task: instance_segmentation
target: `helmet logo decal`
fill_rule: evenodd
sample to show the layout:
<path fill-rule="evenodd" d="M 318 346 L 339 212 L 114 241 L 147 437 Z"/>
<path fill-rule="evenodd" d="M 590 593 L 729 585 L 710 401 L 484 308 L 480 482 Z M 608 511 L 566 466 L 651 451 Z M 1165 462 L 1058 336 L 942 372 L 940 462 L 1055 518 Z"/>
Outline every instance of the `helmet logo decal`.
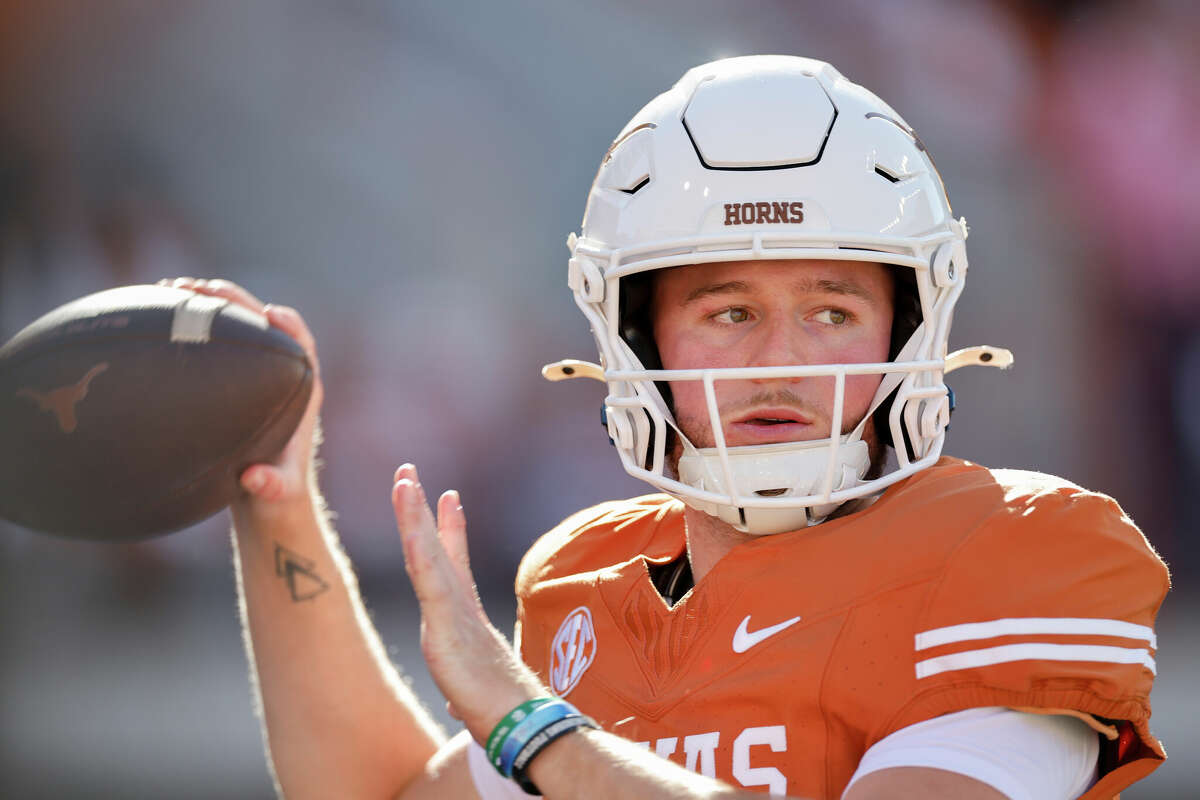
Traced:
<path fill-rule="evenodd" d="M 804 222 L 803 202 L 758 202 L 724 203 L 725 217 L 724 225 L 787 223 L 792 224 Z"/>
<path fill-rule="evenodd" d="M 590 611 L 587 606 L 581 606 L 570 612 L 559 627 L 551 645 L 550 680 L 551 689 L 560 697 L 565 697 L 577 684 L 585 671 L 593 662 L 596 652 L 596 639 Z"/>

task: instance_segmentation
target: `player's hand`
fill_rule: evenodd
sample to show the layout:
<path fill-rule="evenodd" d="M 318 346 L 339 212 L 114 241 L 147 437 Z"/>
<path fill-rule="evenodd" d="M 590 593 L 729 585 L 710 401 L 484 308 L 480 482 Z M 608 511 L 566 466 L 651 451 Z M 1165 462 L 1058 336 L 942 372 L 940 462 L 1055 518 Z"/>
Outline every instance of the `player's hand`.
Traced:
<path fill-rule="evenodd" d="M 299 500 L 308 501 L 310 489 L 309 483 L 316 444 L 319 437 L 319 414 L 323 396 L 323 388 L 314 338 L 299 313 L 290 307 L 265 304 L 245 289 L 227 280 L 207 280 L 185 277 L 159 281 L 159 285 L 171 286 L 225 299 L 266 316 L 271 325 L 287 333 L 302 347 L 313 369 L 313 385 L 308 406 L 296 430 L 274 464 L 253 464 L 241 473 L 240 482 L 246 494 L 237 503 L 252 503 L 261 509 Z"/>
<path fill-rule="evenodd" d="M 450 714 L 463 722 L 477 741 L 484 742 L 494 726 L 513 708 L 525 701 L 549 693 L 515 654 L 503 636 L 492 626 L 481 605 L 470 568 L 467 549 L 465 517 L 456 491 L 448 491 L 439 498 L 436 523 L 425 497 L 414 466 L 406 463 L 395 472 L 392 498 L 397 524 L 401 535 L 406 566 L 421 608 L 421 643 L 423 654 L 436 684 L 447 699 Z"/>

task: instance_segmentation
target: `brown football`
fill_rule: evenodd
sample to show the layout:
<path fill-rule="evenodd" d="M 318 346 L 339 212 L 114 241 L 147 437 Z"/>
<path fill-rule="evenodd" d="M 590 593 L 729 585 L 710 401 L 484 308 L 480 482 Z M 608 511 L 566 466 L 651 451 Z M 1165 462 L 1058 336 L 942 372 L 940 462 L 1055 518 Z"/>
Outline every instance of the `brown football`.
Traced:
<path fill-rule="evenodd" d="M 93 294 L 57 308 L 27 326 L 0 349 L 0 517 L 35 530 L 82 539 L 126 541 L 168 533 L 201 520 L 226 507 L 239 490 L 237 476 L 249 464 L 273 460 L 289 440 L 303 414 L 312 389 L 312 368 L 299 344 L 260 315 L 220 299 L 162 286 L 128 286 Z"/>

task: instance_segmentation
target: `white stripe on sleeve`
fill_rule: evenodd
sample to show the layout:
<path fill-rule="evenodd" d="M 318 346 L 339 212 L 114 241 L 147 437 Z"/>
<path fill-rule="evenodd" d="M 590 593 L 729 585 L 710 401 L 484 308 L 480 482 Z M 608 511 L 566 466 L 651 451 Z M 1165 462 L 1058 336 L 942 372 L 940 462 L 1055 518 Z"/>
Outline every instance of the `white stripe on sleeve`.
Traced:
<path fill-rule="evenodd" d="M 1141 664 L 1156 675 L 1156 661 L 1145 649 L 1090 645 L 1072 645 L 1041 643 L 1025 643 L 999 646 L 944 655 L 923 660 L 916 663 L 915 668 L 918 679 L 946 672 L 992 665 L 1000 663 L 1026 660 L 1083 661 L 1128 664 Z"/>
<path fill-rule="evenodd" d="M 920 650 L 951 643 L 1004 636 L 1023 635 L 1086 635 L 1118 637 L 1148 642 L 1150 648 L 1156 648 L 1156 639 L 1153 629 L 1146 626 L 1120 620 L 1096 618 L 1064 618 L 1026 617 L 1022 618 L 1005 618 L 988 621 L 959 624 L 934 629 L 917 634 L 915 638 L 915 649 Z"/>

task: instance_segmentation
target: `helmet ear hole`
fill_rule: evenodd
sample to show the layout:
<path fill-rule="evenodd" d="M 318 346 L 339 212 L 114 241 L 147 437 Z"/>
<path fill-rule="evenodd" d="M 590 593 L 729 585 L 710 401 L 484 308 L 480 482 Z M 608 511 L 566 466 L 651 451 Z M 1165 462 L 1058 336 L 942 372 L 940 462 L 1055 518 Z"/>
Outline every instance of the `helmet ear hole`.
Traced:
<path fill-rule="evenodd" d="M 653 293 L 653 275 L 649 273 L 628 276 L 620 280 L 620 313 L 621 337 L 644 368 L 650 370 L 659 370 L 663 368 L 658 349 L 653 337 L 652 305 Z M 655 384 L 668 408 L 673 408 L 671 391 L 669 382 L 661 381 Z"/>
<path fill-rule="evenodd" d="M 904 347 L 913 336 L 923 319 L 915 273 L 912 268 L 888 265 L 894 280 L 893 316 L 888 361 L 895 361 Z M 876 434 L 882 445 L 898 449 L 893 440 L 889 419 L 889 414 L 896 397 L 895 390 L 879 406 L 873 417 Z M 901 445 L 908 447 L 906 431 L 905 440 Z"/>
<path fill-rule="evenodd" d="M 880 405 L 873 415 L 873 425 L 875 433 L 882 446 L 896 448 L 893 438 L 889 421 L 889 413 L 896 396 L 898 390 L 894 390 Z"/>
<path fill-rule="evenodd" d="M 894 281 L 894 294 L 892 326 L 888 359 L 892 361 L 896 360 L 900 352 L 912 337 L 923 320 L 923 315 L 914 269 L 889 265 Z"/>

